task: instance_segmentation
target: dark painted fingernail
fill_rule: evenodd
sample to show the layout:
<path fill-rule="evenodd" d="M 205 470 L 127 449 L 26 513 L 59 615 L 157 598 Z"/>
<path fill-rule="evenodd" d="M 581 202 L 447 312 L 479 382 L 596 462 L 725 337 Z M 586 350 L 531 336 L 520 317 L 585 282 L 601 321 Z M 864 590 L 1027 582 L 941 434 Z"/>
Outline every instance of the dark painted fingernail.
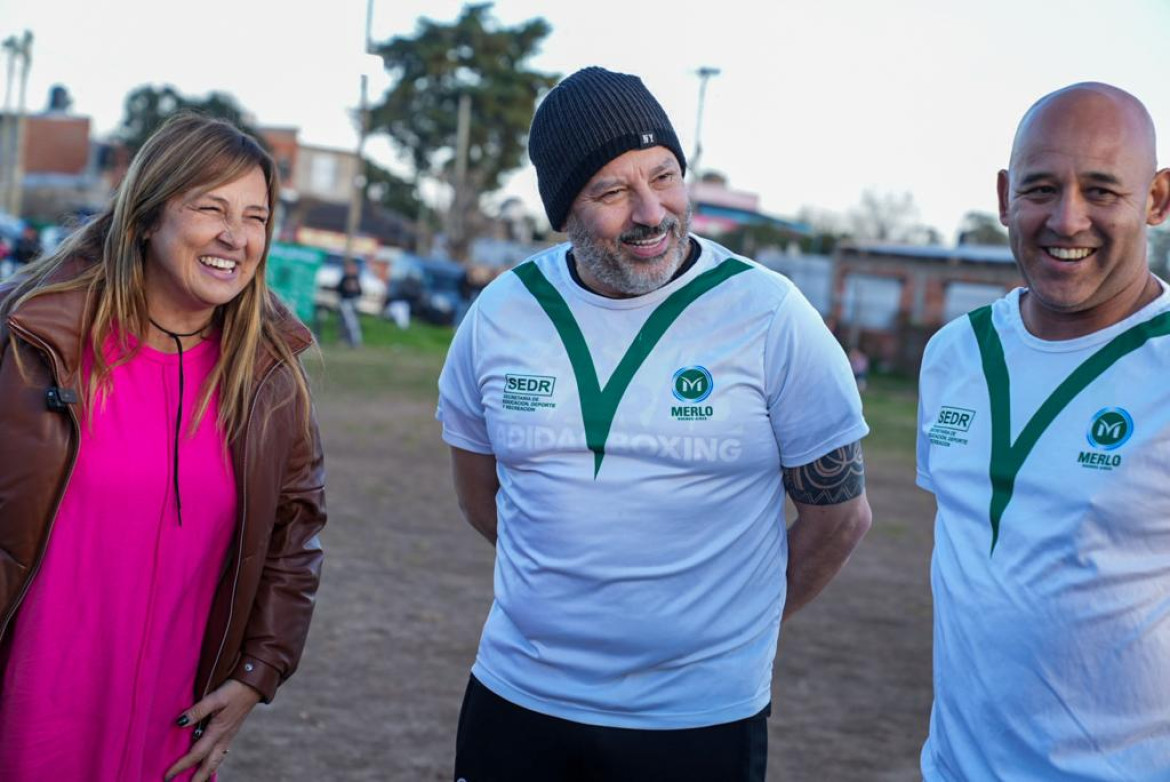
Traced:
<path fill-rule="evenodd" d="M 201 738 L 204 732 L 204 728 L 201 726 L 196 727 L 193 733 L 194 738 L 197 739 Z"/>
<path fill-rule="evenodd" d="M 184 727 L 188 725 L 190 721 L 187 715 L 181 715 L 178 719 L 176 724 L 180 727 Z"/>

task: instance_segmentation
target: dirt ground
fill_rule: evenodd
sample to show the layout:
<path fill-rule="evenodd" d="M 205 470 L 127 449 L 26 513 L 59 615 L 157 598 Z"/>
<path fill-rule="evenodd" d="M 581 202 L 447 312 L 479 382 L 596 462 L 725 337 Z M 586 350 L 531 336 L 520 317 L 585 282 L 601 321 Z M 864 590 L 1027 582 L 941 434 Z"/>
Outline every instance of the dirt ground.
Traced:
<path fill-rule="evenodd" d="M 375 391 L 361 383 L 329 382 L 316 395 L 326 448 L 330 521 L 325 535 L 326 567 L 313 627 L 301 667 L 270 706 L 258 708 L 243 729 L 220 776 L 222 782 L 294 780 L 415 781 L 451 779 L 454 735 L 461 698 L 491 596 L 493 549 L 461 521 L 450 488 L 448 459 L 425 387 L 431 382 L 419 368 L 423 378 L 410 390 Z M 919 779 L 916 760 L 926 731 L 930 705 L 931 610 L 928 573 L 931 542 L 932 498 L 913 487 L 913 465 L 904 456 L 867 452 L 868 491 L 874 514 L 874 527 L 844 572 L 817 601 L 784 626 L 775 672 L 770 738 L 769 781 L 884 782 Z M 361 362 L 392 362 L 388 355 L 367 350 L 353 354 L 327 354 L 329 364 L 361 377 Z"/>

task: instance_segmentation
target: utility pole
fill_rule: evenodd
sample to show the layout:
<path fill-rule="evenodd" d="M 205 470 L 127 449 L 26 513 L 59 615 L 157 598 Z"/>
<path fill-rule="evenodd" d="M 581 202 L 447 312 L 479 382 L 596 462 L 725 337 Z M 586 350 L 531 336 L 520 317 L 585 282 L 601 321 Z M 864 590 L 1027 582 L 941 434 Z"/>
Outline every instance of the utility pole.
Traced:
<path fill-rule="evenodd" d="M 356 170 L 351 184 L 349 208 L 347 213 L 346 232 L 343 256 L 343 267 L 355 256 L 354 249 L 355 237 L 359 230 L 364 205 L 366 184 L 364 152 L 365 143 L 369 132 L 370 116 L 368 101 L 368 76 L 364 72 L 361 76 L 361 95 L 359 109 L 359 132 L 356 153 Z M 364 50 L 366 55 L 372 54 L 371 31 L 371 24 L 373 8 L 373 0 L 367 0 Z"/>
<path fill-rule="evenodd" d="M 700 162 L 702 149 L 701 142 L 701 134 L 706 90 L 708 81 L 711 77 L 720 75 L 721 69 L 704 65 L 696 72 L 700 80 L 698 108 L 695 138 L 695 149 L 691 161 L 692 178 L 696 180 L 700 179 Z"/>
<path fill-rule="evenodd" d="M 3 202 L 4 209 L 16 217 L 20 216 L 22 203 L 23 165 L 23 142 L 26 106 L 26 91 L 31 58 L 33 35 L 27 29 L 21 38 L 10 36 L 0 44 L 7 53 L 7 78 L 4 107 L 4 133 L 2 138 L 4 163 Z M 11 102 L 12 83 L 17 60 L 21 63 L 20 86 L 16 115 L 12 113 Z"/>
<path fill-rule="evenodd" d="M 471 115 L 471 95 L 465 91 L 460 96 L 457 120 L 457 136 L 455 166 L 454 189 L 449 217 L 450 235 L 450 249 L 455 260 L 466 261 L 467 239 L 467 169 Z"/>
<path fill-rule="evenodd" d="M 355 255 L 353 248 L 355 237 L 359 229 L 363 208 L 366 179 L 364 169 L 364 148 L 369 126 L 368 91 L 368 78 L 366 74 L 361 74 L 361 101 L 359 111 L 359 136 L 356 154 L 356 170 L 352 182 L 347 220 L 345 245 L 342 264 L 348 263 Z"/>

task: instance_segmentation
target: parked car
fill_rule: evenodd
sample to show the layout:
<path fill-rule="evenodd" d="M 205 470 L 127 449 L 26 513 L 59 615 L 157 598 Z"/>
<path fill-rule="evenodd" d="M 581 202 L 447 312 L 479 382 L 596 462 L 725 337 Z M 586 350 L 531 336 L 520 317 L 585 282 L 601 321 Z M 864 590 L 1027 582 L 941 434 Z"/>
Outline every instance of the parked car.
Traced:
<path fill-rule="evenodd" d="M 412 316 L 427 322 L 440 325 L 453 325 L 463 297 L 464 266 L 452 261 L 439 259 L 429 259 L 411 255 L 404 255 L 395 261 L 392 268 L 386 302 L 405 301 L 410 304 Z"/>
<path fill-rule="evenodd" d="M 316 272 L 316 285 L 315 302 L 317 307 L 336 312 L 339 305 L 339 295 L 336 289 L 342 277 L 343 265 L 343 255 L 330 253 Z M 362 293 L 357 305 L 358 311 L 367 315 L 381 316 L 387 298 L 387 284 L 369 270 L 363 258 L 358 257 L 353 260 L 358 264 Z"/>
<path fill-rule="evenodd" d="M 0 280 L 7 278 L 16 270 L 17 264 L 9 257 L 20 237 L 24 226 L 23 221 L 4 212 L 0 212 Z"/>

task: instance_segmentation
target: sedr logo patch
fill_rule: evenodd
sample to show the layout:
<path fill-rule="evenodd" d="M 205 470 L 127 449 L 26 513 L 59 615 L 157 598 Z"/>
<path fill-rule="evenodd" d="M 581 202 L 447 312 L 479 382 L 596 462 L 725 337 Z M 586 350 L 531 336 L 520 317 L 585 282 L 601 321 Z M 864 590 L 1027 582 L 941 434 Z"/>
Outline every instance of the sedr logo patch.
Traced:
<path fill-rule="evenodd" d="M 940 410 L 935 424 L 940 427 L 957 431 L 968 432 L 976 411 L 967 409 L 944 406 Z"/>
<path fill-rule="evenodd" d="M 976 414 L 975 410 L 950 406 L 941 406 L 929 432 L 929 438 L 932 444 L 943 447 L 951 447 L 955 445 L 967 445 L 969 441 L 963 435 L 969 431 Z"/>
<path fill-rule="evenodd" d="M 555 388 L 556 378 L 547 376 L 523 375 L 508 374 L 505 378 L 505 392 L 547 397 L 552 396 Z"/>
<path fill-rule="evenodd" d="M 516 412 L 534 412 L 540 409 L 556 407 L 552 399 L 558 378 L 551 376 L 545 376 L 521 374 L 506 374 L 502 402 L 504 409 Z"/>

